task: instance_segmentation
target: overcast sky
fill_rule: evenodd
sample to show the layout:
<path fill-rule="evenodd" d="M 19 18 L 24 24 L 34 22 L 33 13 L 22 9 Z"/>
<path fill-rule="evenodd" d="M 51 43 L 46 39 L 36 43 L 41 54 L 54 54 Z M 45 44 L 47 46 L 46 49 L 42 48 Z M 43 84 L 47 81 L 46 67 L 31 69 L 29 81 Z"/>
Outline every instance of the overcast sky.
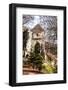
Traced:
<path fill-rule="evenodd" d="M 39 16 L 34 16 L 34 20 L 31 21 L 25 24 L 27 26 L 30 28 L 32 28 L 36 25 L 40 23 L 40 19 Z"/>

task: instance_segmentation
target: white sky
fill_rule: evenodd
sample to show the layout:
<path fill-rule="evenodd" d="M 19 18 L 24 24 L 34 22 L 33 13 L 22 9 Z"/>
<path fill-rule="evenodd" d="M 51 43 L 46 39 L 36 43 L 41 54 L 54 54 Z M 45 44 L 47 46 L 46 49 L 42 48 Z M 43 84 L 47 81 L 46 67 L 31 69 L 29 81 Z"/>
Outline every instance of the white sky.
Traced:
<path fill-rule="evenodd" d="M 34 20 L 29 22 L 26 24 L 24 24 L 30 28 L 32 28 L 36 25 L 40 23 L 40 21 L 39 16 L 34 16 Z"/>

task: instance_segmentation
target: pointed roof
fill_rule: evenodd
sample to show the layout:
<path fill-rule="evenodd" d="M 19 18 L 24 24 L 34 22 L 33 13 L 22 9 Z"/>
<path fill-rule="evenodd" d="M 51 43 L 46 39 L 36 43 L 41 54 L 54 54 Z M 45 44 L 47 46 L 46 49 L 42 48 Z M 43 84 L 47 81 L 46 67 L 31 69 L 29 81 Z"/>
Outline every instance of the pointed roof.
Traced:
<path fill-rule="evenodd" d="M 31 31 L 35 33 L 39 33 L 44 32 L 44 30 L 38 23 Z"/>

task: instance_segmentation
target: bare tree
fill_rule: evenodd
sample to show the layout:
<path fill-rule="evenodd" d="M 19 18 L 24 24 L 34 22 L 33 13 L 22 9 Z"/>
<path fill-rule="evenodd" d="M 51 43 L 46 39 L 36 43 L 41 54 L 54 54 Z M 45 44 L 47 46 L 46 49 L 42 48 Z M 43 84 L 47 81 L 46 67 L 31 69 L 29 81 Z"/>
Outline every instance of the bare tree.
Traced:
<path fill-rule="evenodd" d="M 50 42 L 55 44 L 57 43 L 57 17 L 56 16 L 43 16 L 43 15 L 37 17 L 39 17 L 39 22 L 36 20 L 36 18 L 35 18 L 36 16 L 33 15 L 23 15 L 23 25 L 26 25 L 28 28 L 29 26 L 33 26 L 33 25 L 35 22 L 38 22 L 38 24 L 40 24 L 44 28 L 45 31 L 45 40 L 49 41 Z M 36 20 L 36 21 L 35 20 Z M 34 22 L 35 21 L 35 22 Z"/>
<path fill-rule="evenodd" d="M 26 24 L 33 20 L 34 20 L 34 16 L 30 15 L 23 15 L 23 24 Z"/>
<path fill-rule="evenodd" d="M 56 42 L 57 44 L 56 40 L 57 42 L 57 17 L 55 16 L 40 16 L 40 23 L 43 27 L 46 33 L 45 32 L 46 39 L 50 42 L 55 44 Z"/>

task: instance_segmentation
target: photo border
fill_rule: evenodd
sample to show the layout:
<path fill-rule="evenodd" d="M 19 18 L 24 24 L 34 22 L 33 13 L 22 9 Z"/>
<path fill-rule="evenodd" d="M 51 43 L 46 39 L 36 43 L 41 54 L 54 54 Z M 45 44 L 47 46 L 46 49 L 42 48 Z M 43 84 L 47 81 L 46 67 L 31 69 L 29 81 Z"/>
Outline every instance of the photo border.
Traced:
<path fill-rule="evenodd" d="M 19 86 L 34 85 L 38 85 L 49 84 L 53 84 L 66 83 L 66 7 L 64 6 L 57 6 L 43 5 L 39 5 L 25 4 L 10 4 L 9 7 L 9 85 L 14 86 Z M 64 33 L 63 37 L 64 35 L 63 40 L 64 48 L 63 46 L 64 53 L 63 51 L 64 59 L 63 57 L 64 63 L 63 69 L 64 73 L 63 71 L 64 76 L 63 74 L 63 80 L 53 81 L 46 81 L 32 82 L 18 83 L 16 83 L 16 10 L 17 6 L 19 9 L 20 7 L 25 8 L 30 8 L 45 9 L 50 9 L 61 10 L 65 11 L 63 13 L 64 18 L 63 16 L 64 20 L 63 19 L 64 23 L 63 25 L 64 25 L 63 31 L 64 29 L 63 35 Z"/>

